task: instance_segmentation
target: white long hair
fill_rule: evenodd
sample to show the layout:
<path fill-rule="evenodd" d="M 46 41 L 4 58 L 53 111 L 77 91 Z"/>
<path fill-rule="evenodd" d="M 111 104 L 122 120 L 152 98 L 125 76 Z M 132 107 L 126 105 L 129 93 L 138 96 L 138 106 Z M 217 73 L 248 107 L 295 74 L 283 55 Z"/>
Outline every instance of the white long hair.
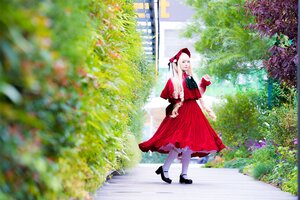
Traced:
<path fill-rule="evenodd" d="M 172 84 L 173 82 L 174 91 L 173 95 L 175 99 L 176 99 L 180 98 L 182 102 L 184 99 L 183 81 L 182 79 L 183 75 L 183 72 L 181 68 L 181 64 L 183 59 L 189 57 L 187 58 L 191 58 L 185 53 L 182 53 L 179 58 L 177 62 L 177 66 L 175 62 L 171 63 L 172 67 L 171 78 Z M 196 81 L 198 81 L 196 77 L 193 76 L 192 68 L 190 64 L 190 67 L 188 71 L 186 73 L 189 75 L 194 77 Z"/>
<path fill-rule="evenodd" d="M 177 66 L 175 62 L 171 63 L 172 67 L 171 80 L 173 84 L 174 90 L 173 97 L 176 99 L 180 98 L 182 102 L 184 99 L 184 92 L 182 82 L 182 77 L 183 71 L 182 73 L 181 67 Z M 179 63 L 180 62 L 176 63 L 179 64 Z"/>

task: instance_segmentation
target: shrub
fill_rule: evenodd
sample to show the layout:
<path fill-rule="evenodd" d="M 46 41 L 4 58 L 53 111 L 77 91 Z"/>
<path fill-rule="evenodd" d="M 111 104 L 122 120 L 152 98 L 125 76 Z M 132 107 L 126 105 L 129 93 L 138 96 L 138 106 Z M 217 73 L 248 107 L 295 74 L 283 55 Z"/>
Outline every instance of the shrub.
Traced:
<path fill-rule="evenodd" d="M 277 184 L 278 186 L 282 186 L 283 182 L 289 181 L 287 178 L 288 175 L 293 171 L 296 166 L 296 150 L 291 150 L 287 147 L 278 147 L 278 161 L 276 165 L 270 178 L 271 179 L 273 183 Z"/>
<path fill-rule="evenodd" d="M 275 163 L 276 159 L 278 156 L 276 154 L 276 147 L 270 144 L 268 145 L 267 145 L 262 148 L 257 149 L 252 152 L 252 160 L 251 158 L 252 163 L 258 163 L 262 162 L 267 163 Z"/>
<path fill-rule="evenodd" d="M 277 81 L 271 78 L 267 78 L 269 79 L 266 81 L 262 79 L 258 79 L 259 83 L 258 94 L 254 99 L 255 102 L 259 110 L 260 114 L 264 115 L 267 111 L 275 107 L 279 107 L 283 105 L 284 104 L 294 105 L 295 107 L 296 93 L 295 88 L 291 88 L 289 87 L 285 84 L 281 84 Z"/>
<path fill-rule="evenodd" d="M 297 192 L 295 183 L 296 183 L 296 176 L 297 171 L 296 162 L 296 150 L 292 150 L 287 147 L 277 147 L 269 144 L 262 148 L 256 149 L 252 152 L 252 155 L 248 161 L 247 165 L 244 167 L 243 172 L 252 176 L 257 179 L 265 181 L 273 184 L 279 186 L 282 190 L 296 194 Z"/>
<path fill-rule="evenodd" d="M 252 176 L 257 179 L 261 179 L 266 175 L 267 175 L 272 171 L 276 164 L 276 160 L 278 157 L 276 153 L 276 149 L 272 144 L 269 144 L 257 149 L 254 148 L 249 160 L 248 165 L 251 165 L 251 168 L 246 168 L 250 174 Z"/>
<path fill-rule="evenodd" d="M 66 198 L 69 191 L 63 191 L 68 185 L 63 177 L 67 174 L 70 179 L 74 180 L 74 188 L 84 185 L 84 177 L 80 173 L 88 169 L 87 165 L 78 158 L 77 150 L 73 149 L 77 141 L 78 125 L 81 121 L 78 109 L 79 105 L 80 80 L 76 72 L 79 65 L 83 64 L 86 54 L 88 53 L 77 50 L 83 48 L 92 41 L 87 39 L 91 31 L 84 24 L 88 23 L 88 12 L 81 12 L 89 3 L 81 0 L 74 4 L 49 1 L 38 2 L 20 1 L 1 1 L 0 6 L 3 10 L 0 15 L 0 30 L 1 34 L 0 49 L 0 136 L 0 145 L 2 149 L 0 153 L 0 190 L 7 198 L 18 199 L 47 199 Z M 59 172 L 69 170 L 71 164 L 78 170 L 72 177 L 71 173 L 62 174 Z M 83 196 L 87 194 L 81 188 L 77 194 Z M 63 36 L 61 29 L 73 35 Z M 73 164 L 69 159 L 76 159 Z M 72 31 L 75 26 L 77 31 Z M 79 41 L 79 36 L 84 42 Z M 69 47 L 67 52 L 65 47 Z"/>
<path fill-rule="evenodd" d="M 298 185 L 297 176 L 298 174 L 297 167 L 295 166 L 292 171 L 291 171 L 287 174 L 286 181 L 285 180 L 282 184 L 282 187 L 283 191 L 289 192 L 295 195 L 297 195 L 297 191 Z"/>
<path fill-rule="evenodd" d="M 258 128 L 259 122 L 258 120 L 259 114 L 256 108 L 255 101 L 254 103 L 253 98 L 258 94 L 252 91 L 243 92 L 239 91 L 236 95 L 232 96 L 225 96 L 225 100 L 224 104 L 220 105 L 215 109 L 218 120 L 212 124 L 215 129 L 222 134 L 222 139 L 224 140 L 225 144 L 232 147 L 242 145 L 244 144 L 244 142 L 250 139 L 261 138 L 261 134 L 258 132 Z"/>
<path fill-rule="evenodd" d="M 137 144 L 138 143 L 136 138 L 132 133 L 128 133 L 126 134 L 127 138 L 126 141 L 122 144 L 124 145 L 123 147 L 125 156 L 123 158 L 120 162 L 121 164 L 120 168 L 122 169 L 129 168 L 133 167 L 139 163 L 141 159 L 141 154 Z"/>
<path fill-rule="evenodd" d="M 269 174 L 272 170 L 273 166 L 269 164 L 265 163 L 259 163 L 255 165 L 252 171 L 252 176 L 256 179 L 261 179 L 262 177 L 263 176 Z"/>
<path fill-rule="evenodd" d="M 253 173 L 252 173 L 254 166 L 253 164 L 248 164 L 246 165 L 245 165 L 243 169 L 241 171 L 242 173 L 247 175 L 252 176 Z"/>
<path fill-rule="evenodd" d="M 149 89 L 153 81 L 153 67 L 145 62 L 142 54 L 141 39 L 136 30 L 136 15 L 131 1 L 114 0 L 66 1 L 42 1 L 36 2 L 16 0 L 9 1 L 5 0 L 0 2 L 1 11 L 0 16 L 0 31 L 1 35 L 0 46 L 0 147 L 0 198 L 13 199 L 58 199 L 85 198 L 105 181 L 107 172 L 129 166 L 132 161 L 136 163 L 139 158 L 131 152 L 135 142 L 133 135 L 139 137 L 141 108 L 149 93 Z"/>
<path fill-rule="evenodd" d="M 235 147 L 239 147 L 246 145 L 250 141 L 260 140 L 265 139 L 274 142 L 278 145 L 283 146 L 288 146 L 295 149 L 295 142 L 297 126 L 295 99 L 295 90 L 284 87 L 274 83 L 274 90 L 272 90 L 272 97 L 269 103 L 275 107 L 269 110 L 267 93 L 262 89 L 257 92 L 247 90 L 243 91 L 239 91 L 236 95 L 226 96 L 223 104 L 215 106 L 216 113 L 218 120 L 212 123 L 216 130 L 222 134 L 222 138 L 228 146 Z"/>
<path fill-rule="evenodd" d="M 271 110 L 267 112 L 265 116 L 261 116 L 262 126 L 260 127 L 266 127 L 260 131 L 264 131 L 264 134 L 266 138 L 275 142 L 277 145 L 282 146 L 290 147 L 292 148 L 296 148 L 294 141 L 297 136 L 297 114 L 296 107 L 295 109 L 292 105 L 286 104 L 284 104 L 280 107 L 276 107 Z"/>
<path fill-rule="evenodd" d="M 235 150 L 237 149 L 226 148 L 224 149 L 220 152 L 220 156 L 226 160 L 227 161 L 231 160 L 235 158 Z"/>
<path fill-rule="evenodd" d="M 233 159 L 229 161 L 227 161 L 224 163 L 224 167 L 227 168 L 237 168 L 241 171 L 242 171 L 244 167 L 248 164 L 249 160 L 248 162 L 248 158 L 236 158 L 238 159 Z"/>
<path fill-rule="evenodd" d="M 231 148 L 227 148 L 221 151 L 220 155 L 227 161 L 231 160 L 235 158 L 248 158 L 250 154 L 250 153 L 246 146 L 238 146 L 240 147 Z"/>
<path fill-rule="evenodd" d="M 259 131 L 267 140 L 275 143 L 280 146 L 288 146 L 295 149 L 294 139 L 295 140 L 297 132 L 296 97 L 296 93 L 295 88 L 289 88 L 283 84 L 281 85 L 276 82 L 272 83 L 272 88 L 268 97 L 267 93 L 261 90 L 258 95 L 254 100 L 257 104 L 257 107 L 260 114 L 259 117 Z"/>

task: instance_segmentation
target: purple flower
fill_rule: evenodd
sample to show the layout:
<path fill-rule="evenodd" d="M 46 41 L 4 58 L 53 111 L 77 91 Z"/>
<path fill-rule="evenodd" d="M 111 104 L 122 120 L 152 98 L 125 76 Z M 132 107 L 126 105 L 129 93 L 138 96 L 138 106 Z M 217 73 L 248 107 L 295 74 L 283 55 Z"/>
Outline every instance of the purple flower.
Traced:
<path fill-rule="evenodd" d="M 298 143 L 298 138 L 295 138 L 294 140 L 294 144 L 297 145 Z"/>
<path fill-rule="evenodd" d="M 249 151 L 254 151 L 254 150 L 262 148 L 266 146 L 267 145 L 267 141 L 264 137 L 264 139 L 257 141 L 258 140 L 251 141 L 253 140 L 249 140 L 246 142 L 246 146 L 247 146 Z"/>

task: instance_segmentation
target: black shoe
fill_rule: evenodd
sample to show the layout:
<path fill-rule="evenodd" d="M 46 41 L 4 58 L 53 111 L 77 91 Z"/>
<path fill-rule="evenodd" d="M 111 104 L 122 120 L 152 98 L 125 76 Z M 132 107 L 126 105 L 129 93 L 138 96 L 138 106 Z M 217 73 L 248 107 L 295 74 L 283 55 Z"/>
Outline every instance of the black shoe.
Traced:
<path fill-rule="evenodd" d="M 192 184 L 192 180 L 190 179 L 186 179 L 182 176 L 185 174 L 181 174 L 180 177 L 180 181 L 178 182 L 185 184 Z"/>
<path fill-rule="evenodd" d="M 155 172 L 157 173 L 155 174 L 161 174 L 161 179 L 166 182 L 170 184 L 172 181 L 171 179 L 167 178 L 164 176 L 164 172 L 169 172 L 167 171 L 163 171 L 163 169 L 161 165 Z"/>

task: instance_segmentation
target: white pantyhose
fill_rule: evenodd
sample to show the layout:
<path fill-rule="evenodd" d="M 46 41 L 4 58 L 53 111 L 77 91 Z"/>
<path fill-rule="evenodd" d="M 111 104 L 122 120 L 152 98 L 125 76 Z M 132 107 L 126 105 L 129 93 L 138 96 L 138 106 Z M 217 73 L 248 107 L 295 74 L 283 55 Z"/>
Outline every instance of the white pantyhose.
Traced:
<path fill-rule="evenodd" d="M 164 174 L 166 178 L 169 178 L 168 172 L 171 165 L 175 158 L 177 158 L 178 154 L 178 152 L 174 149 L 172 149 L 169 153 L 167 158 L 166 159 L 164 164 L 162 168 L 163 168 Z"/>
<path fill-rule="evenodd" d="M 190 162 L 192 151 L 188 149 L 187 150 L 182 152 L 182 160 L 181 158 L 182 164 L 182 173 L 181 173 L 185 179 L 189 178 L 187 176 L 188 167 Z"/>
<path fill-rule="evenodd" d="M 184 178 L 187 178 L 187 173 L 191 157 L 192 152 L 191 150 L 187 148 L 181 149 L 174 148 L 169 152 L 168 157 L 167 157 L 163 166 L 163 168 L 164 174 L 166 178 L 169 178 L 168 172 L 172 163 L 179 153 L 182 153 L 182 160 L 181 158 L 182 164 L 182 174 Z"/>

